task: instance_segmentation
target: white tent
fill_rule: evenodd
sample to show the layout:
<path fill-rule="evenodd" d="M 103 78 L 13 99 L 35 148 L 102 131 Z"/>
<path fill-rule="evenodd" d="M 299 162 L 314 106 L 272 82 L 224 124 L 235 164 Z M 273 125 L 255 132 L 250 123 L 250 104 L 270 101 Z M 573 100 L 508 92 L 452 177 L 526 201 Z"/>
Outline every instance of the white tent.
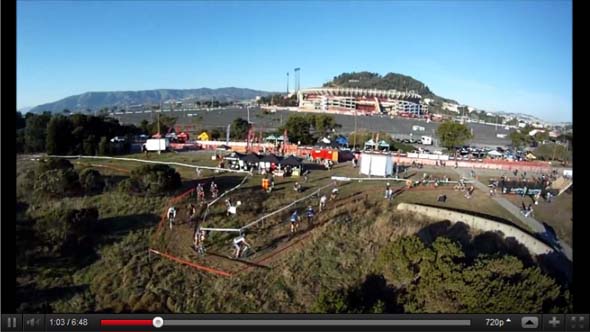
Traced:
<path fill-rule="evenodd" d="M 491 150 L 493 151 L 489 151 L 488 154 L 489 155 L 495 157 L 503 156 L 501 155 L 503 154 L 495 150 Z"/>
<path fill-rule="evenodd" d="M 363 174 L 371 176 L 381 176 L 385 177 L 393 174 L 393 162 L 392 158 L 390 154 L 384 154 L 362 153 L 360 159 L 360 174 Z"/>

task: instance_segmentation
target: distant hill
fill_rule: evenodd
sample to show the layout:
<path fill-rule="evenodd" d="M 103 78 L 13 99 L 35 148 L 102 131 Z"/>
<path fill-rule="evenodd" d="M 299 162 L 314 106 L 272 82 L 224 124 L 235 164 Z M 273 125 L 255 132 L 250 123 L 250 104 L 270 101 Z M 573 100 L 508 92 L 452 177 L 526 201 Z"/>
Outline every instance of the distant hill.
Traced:
<path fill-rule="evenodd" d="M 377 74 L 379 73 L 363 72 L 344 73 L 336 77 L 331 81 L 324 84 L 324 87 L 355 87 L 369 89 L 396 90 L 399 91 L 413 91 L 419 94 L 424 98 L 429 98 L 439 102 L 445 102 L 459 104 L 456 101 L 438 96 L 432 92 L 426 84 L 413 78 L 413 77 L 395 73 L 389 73 L 383 76 Z"/>
<path fill-rule="evenodd" d="M 54 112 L 62 111 L 67 109 L 73 112 L 89 109 L 95 110 L 105 107 L 119 107 L 142 104 L 158 104 L 162 102 L 173 100 L 180 101 L 186 100 L 197 101 L 202 101 L 215 100 L 221 102 L 229 102 L 253 99 L 257 96 L 266 96 L 271 94 L 271 92 L 240 88 L 231 87 L 214 89 L 205 88 L 195 89 L 166 89 L 135 91 L 95 92 L 89 92 L 78 95 L 68 97 L 54 102 L 41 105 L 34 107 L 30 111 L 36 113 L 47 111 Z"/>

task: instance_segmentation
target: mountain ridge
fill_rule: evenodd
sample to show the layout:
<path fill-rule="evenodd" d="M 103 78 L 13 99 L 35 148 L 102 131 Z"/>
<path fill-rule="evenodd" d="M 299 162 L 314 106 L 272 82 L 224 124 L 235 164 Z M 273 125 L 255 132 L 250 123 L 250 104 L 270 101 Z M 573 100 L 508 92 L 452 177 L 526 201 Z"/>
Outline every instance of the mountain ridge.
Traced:
<path fill-rule="evenodd" d="M 38 113 L 46 111 L 53 112 L 59 112 L 67 109 L 73 112 L 89 109 L 97 109 L 105 107 L 121 107 L 142 104 L 159 104 L 160 102 L 189 100 L 200 101 L 204 101 L 215 100 L 221 102 L 228 102 L 252 99 L 258 96 L 266 96 L 272 94 L 272 92 L 243 88 L 232 87 L 216 88 L 217 89 L 203 87 L 195 89 L 163 89 L 141 90 L 107 91 L 91 91 L 76 95 L 71 96 L 52 102 L 36 106 L 28 111 Z"/>

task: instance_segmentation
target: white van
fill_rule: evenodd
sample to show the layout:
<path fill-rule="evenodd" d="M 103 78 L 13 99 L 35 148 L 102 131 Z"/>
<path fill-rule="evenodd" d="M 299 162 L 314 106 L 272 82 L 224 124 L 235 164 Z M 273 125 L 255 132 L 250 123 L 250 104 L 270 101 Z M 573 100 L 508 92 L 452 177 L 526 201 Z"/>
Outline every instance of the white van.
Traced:
<path fill-rule="evenodd" d="M 433 143 L 432 137 L 430 136 L 421 136 L 421 144 L 426 145 L 432 145 Z"/>

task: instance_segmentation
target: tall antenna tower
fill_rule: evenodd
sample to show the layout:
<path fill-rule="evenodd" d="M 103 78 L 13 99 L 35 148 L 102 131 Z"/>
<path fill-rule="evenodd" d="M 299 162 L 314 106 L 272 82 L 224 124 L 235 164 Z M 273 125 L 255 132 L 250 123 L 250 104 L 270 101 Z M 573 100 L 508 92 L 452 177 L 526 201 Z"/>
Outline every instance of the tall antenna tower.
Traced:
<path fill-rule="evenodd" d="M 300 68 L 298 67 L 294 69 L 295 77 L 295 91 L 298 92 L 299 92 L 300 88 Z"/>

